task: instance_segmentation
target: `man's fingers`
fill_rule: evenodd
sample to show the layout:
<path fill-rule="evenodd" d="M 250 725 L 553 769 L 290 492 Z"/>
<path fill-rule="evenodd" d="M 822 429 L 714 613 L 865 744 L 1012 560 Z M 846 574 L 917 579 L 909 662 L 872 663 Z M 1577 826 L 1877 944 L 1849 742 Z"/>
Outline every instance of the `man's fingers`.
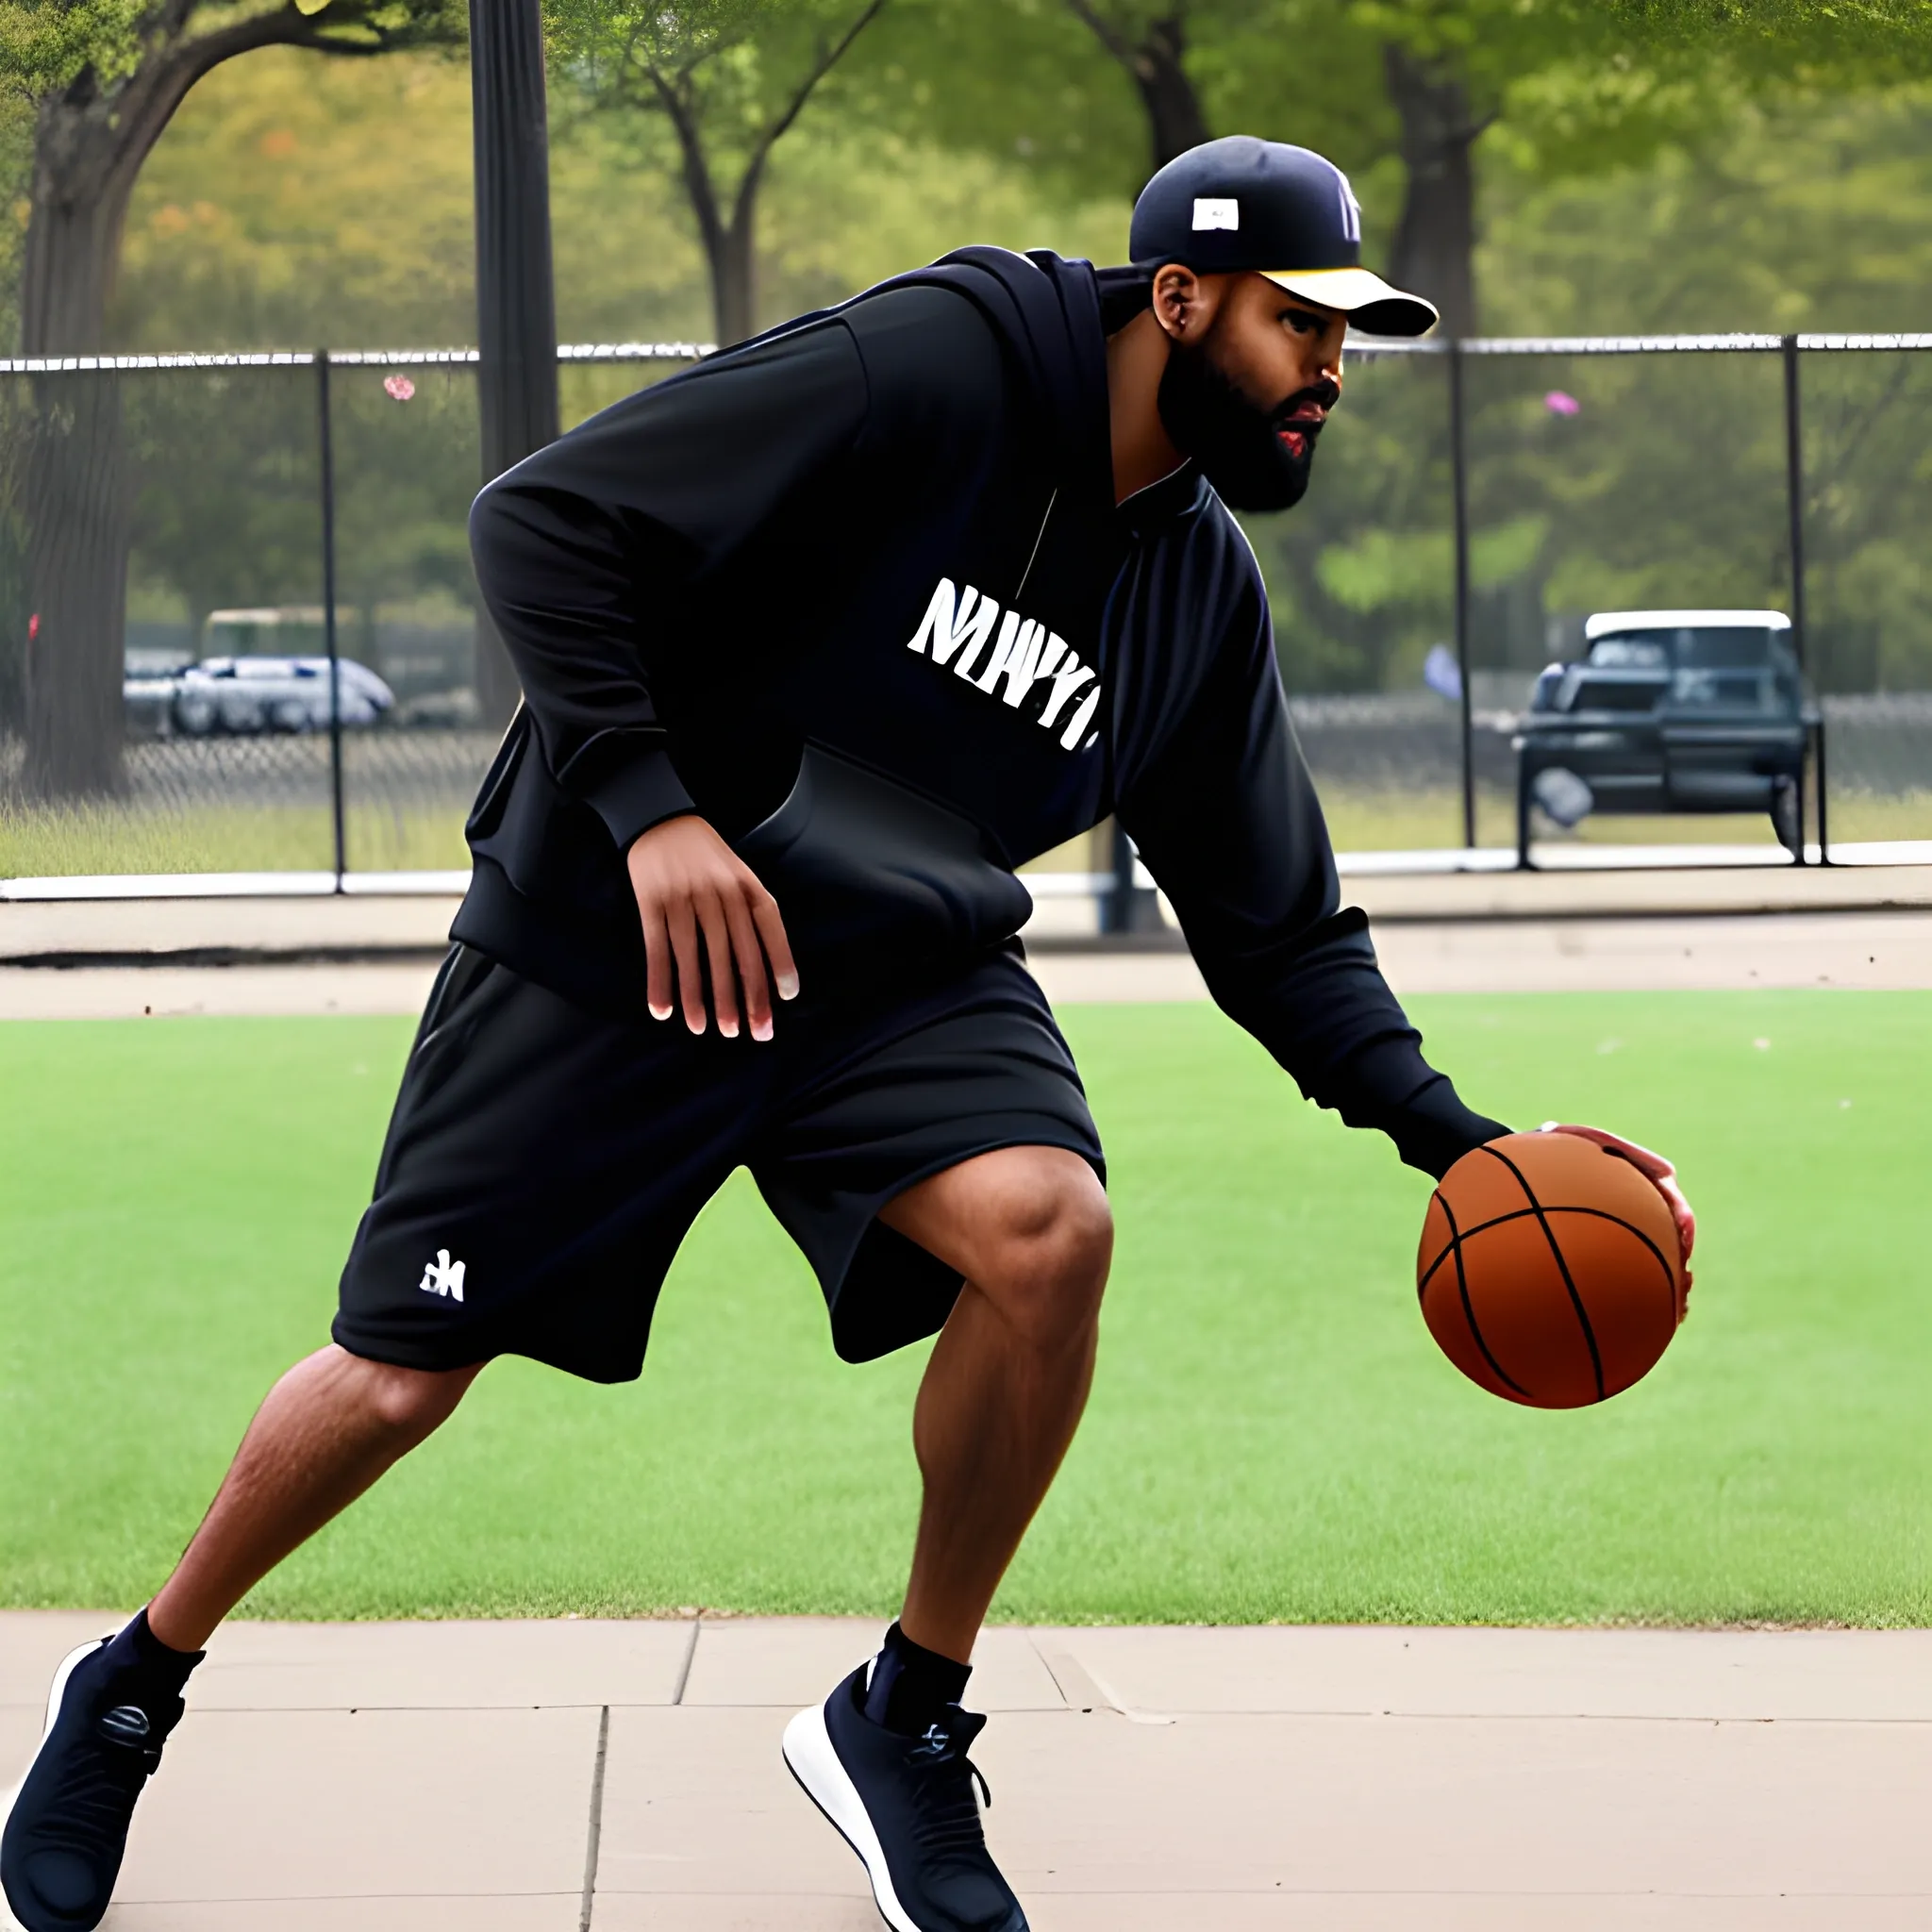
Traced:
<path fill-rule="evenodd" d="M 745 1023 L 754 1040 L 764 1041 L 773 1038 L 771 998 L 764 958 L 749 904 L 743 894 L 726 893 L 724 904 L 739 981 L 743 994 Z"/>
<path fill-rule="evenodd" d="M 653 1018 L 662 1021 L 671 1018 L 674 1010 L 674 963 L 668 930 L 662 908 L 654 902 L 641 903 L 640 913 L 647 961 L 646 989 L 648 1008 Z"/>
<path fill-rule="evenodd" d="M 796 998 L 799 991 L 799 977 L 776 902 L 762 886 L 755 884 L 747 893 L 752 916 L 766 955 L 770 959 L 776 991 L 782 1000 Z"/>
<path fill-rule="evenodd" d="M 710 977 L 712 1001 L 720 1034 L 726 1039 L 736 1038 L 739 1031 L 737 983 L 731 958 L 731 937 L 724 906 L 717 897 L 708 894 L 698 904 L 697 909 Z"/>
<path fill-rule="evenodd" d="M 1653 1178 L 1671 1208 L 1678 1237 L 1683 1262 L 1688 1264 L 1693 1249 L 1696 1236 L 1696 1222 L 1694 1212 L 1674 1178 L 1668 1176 Z"/>
<path fill-rule="evenodd" d="M 707 1019 L 694 912 L 688 898 L 678 898 L 666 908 L 666 919 L 676 969 L 679 998 L 688 1030 L 695 1036 L 705 1031 Z"/>
<path fill-rule="evenodd" d="M 1668 1158 L 1628 1140 L 1604 1130 L 1579 1124 L 1545 1123 L 1541 1131 L 1561 1133 L 1588 1140 L 1627 1160 L 1648 1178 L 1663 1197 L 1673 1217 L 1683 1262 L 1688 1263 L 1695 1244 L 1696 1217 L 1675 1177 L 1675 1168 Z"/>

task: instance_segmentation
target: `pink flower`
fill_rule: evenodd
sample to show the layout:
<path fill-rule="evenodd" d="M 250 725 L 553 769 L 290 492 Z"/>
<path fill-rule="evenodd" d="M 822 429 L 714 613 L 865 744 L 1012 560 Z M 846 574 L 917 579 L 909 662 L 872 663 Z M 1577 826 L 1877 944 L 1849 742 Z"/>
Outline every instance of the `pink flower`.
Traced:
<path fill-rule="evenodd" d="M 1564 417 L 1574 417 L 1579 414 L 1582 407 L 1579 401 L 1568 392 L 1557 389 L 1545 393 L 1543 400 L 1545 408 L 1552 414 Z"/>
<path fill-rule="evenodd" d="M 399 402 L 406 402 L 411 399 L 416 392 L 413 381 L 406 375 L 392 374 L 384 379 L 384 389 L 391 398 Z"/>

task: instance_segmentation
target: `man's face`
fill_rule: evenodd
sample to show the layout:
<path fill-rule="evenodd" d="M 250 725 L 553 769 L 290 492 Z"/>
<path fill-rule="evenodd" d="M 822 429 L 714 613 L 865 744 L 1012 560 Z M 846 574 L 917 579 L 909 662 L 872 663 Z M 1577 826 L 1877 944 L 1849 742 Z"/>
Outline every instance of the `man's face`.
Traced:
<path fill-rule="evenodd" d="M 1195 276 L 1185 269 L 1168 268 L 1156 276 L 1156 310 L 1172 341 L 1159 392 L 1161 420 L 1175 446 L 1191 458 L 1228 505 L 1252 511 L 1290 508 L 1306 491 L 1318 435 L 1341 394 L 1345 317 L 1287 291 L 1258 274 Z"/>

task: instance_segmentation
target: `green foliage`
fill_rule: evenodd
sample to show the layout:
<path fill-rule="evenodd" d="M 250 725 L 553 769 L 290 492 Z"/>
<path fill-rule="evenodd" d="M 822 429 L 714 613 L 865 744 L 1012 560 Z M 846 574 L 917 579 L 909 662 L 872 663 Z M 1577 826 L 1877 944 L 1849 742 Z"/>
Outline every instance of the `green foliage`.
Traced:
<path fill-rule="evenodd" d="M 995 1606 L 1002 1620 L 1927 1623 L 1928 1331 L 1918 1266 L 1932 1234 L 1920 1153 L 1932 1041 L 1927 995 L 1842 992 L 1422 999 L 1413 1003 L 1433 1052 L 1474 1102 L 1508 1119 L 1597 1118 L 1673 1153 L 1701 1216 L 1691 1317 L 1649 1379 L 1598 1409 L 1543 1414 L 1494 1401 L 1461 1379 L 1428 1341 L 1410 1285 L 1426 1184 L 1382 1143 L 1305 1106 L 1262 1052 L 1208 1007 L 1072 1008 L 1063 1017 L 1107 1140 L 1119 1237 L 1091 1413 Z M 12 1605 L 134 1605 L 150 1593 L 192 1530 L 263 1389 L 323 1337 L 411 1027 L 403 1019 L 15 1024 L 1 1029 L 0 1219 L 0 1598 Z M 253 1614 L 310 1617 L 631 1612 L 688 1603 L 751 1610 L 890 1613 L 901 1587 L 918 1503 L 908 1421 L 923 1349 L 856 1370 L 833 1359 L 811 1277 L 740 1175 L 678 1255 L 641 1385 L 595 1389 L 516 1360 L 491 1367 L 450 1424 L 252 1597 Z"/>
<path fill-rule="evenodd" d="M 1026 175 L 1047 193 L 1072 201 L 1106 196 L 1132 198 L 1145 174 L 1146 136 L 1141 109 L 1120 74 L 1061 0 L 895 0 L 850 56 L 844 81 L 855 116 L 918 144 L 979 155 Z"/>
<path fill-rule="evenodd" d="M 108 87 L 131 75 L 139 64 L 149 23 L 156 10 L 151 0 L 7 0 L 0 8 L 0 73 L 11 92 L 32 100 L 69 86 L 84 70 L 91 69 Z"/>
<path fill-rule="evenodd" d="M 579 111 L 602 115 L 633 131 L 646 166 L 662 156 L 654 121 L 661 116 L 674 141 L 676 167 L 711 273 L 719 340 L 735 341 L 753 331 L 756 203 L 769 157 L 887 0 L 555 0 L 547 17 L 550 44 L 558 73 L 575 84 Z"/>
<path fill-rule="evenodd" d="M 460 42 L 464 33 L 462 0 L 0 0 L 0 83 L 18 95 L 34 100 L 64 91 L 85 75 L 108 93 L 136 75 L 145 62 L 194 38 L 196 27 L 214 33 L 266 16 L 282 16 L 284 29 L 272 37 L 349 54 L 391 51 L 413 45 Z"/>
<path fill-rule="evenodd" d="M 899 0 L 852 62 L 866 116 L 923 140 L 1017 161 L 1071 195 L 1134 195 L 1147 177 L 1148 134 L 1144 110 L 1127 71 L 1063 0 Z M 1186 68 L 1213 133 L 1240 131 L 1319 147 L 1348 165 L 1368 165 L 1392 146 L 1395 124 L 1382 97 L 1377 42 L 1351 27 L 1344 9 L 1308 0 L 1098 0 L 1092 11 L 1125 42 L 1136 44 L 1155 20 L 1178 20 L 1185 33 Z"/>

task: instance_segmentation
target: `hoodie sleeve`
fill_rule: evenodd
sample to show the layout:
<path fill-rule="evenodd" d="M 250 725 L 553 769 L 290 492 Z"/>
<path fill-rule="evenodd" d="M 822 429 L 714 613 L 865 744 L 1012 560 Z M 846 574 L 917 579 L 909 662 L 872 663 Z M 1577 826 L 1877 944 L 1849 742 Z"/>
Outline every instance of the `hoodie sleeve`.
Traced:
<path fill-rule="evenodd" d="M 1378 1128 L 1391 1137 L 1404 1162 L 1440 1178 L 1460 1155 L 1509 1129 L 1471 1110 L 1423 1057 L 1421 1039 L 1380 973 L 1362 910 L 1341 907 L 1337 870 L 1321 809 L 1292 731 L 1277 671 L 1265 600 L 1257 577 L 1178 730 L 1120 800 L 1120 817 L 1173 904 L 1214 1000 L 1294 1077 L 1304 1094 L 1355 1126 Z"/>
<path fill-rule="evenodd" d="M 479 589 L 519 675 L 545 758 L 563 791 L 594 808 L 621 851 L 656 824 L 694 808 L 674 764 L 652 686 L 652 668 L 699 642 L 677 617 L 687 589 L 720 568 L 766 523 L 827 482 L 858 439 L 867 415 L 865 376 L 849 330 L 836 320 L 793 332 L 625 399 L 530 457 L 482 491 L 471 510 L 470 536 Z"/>

